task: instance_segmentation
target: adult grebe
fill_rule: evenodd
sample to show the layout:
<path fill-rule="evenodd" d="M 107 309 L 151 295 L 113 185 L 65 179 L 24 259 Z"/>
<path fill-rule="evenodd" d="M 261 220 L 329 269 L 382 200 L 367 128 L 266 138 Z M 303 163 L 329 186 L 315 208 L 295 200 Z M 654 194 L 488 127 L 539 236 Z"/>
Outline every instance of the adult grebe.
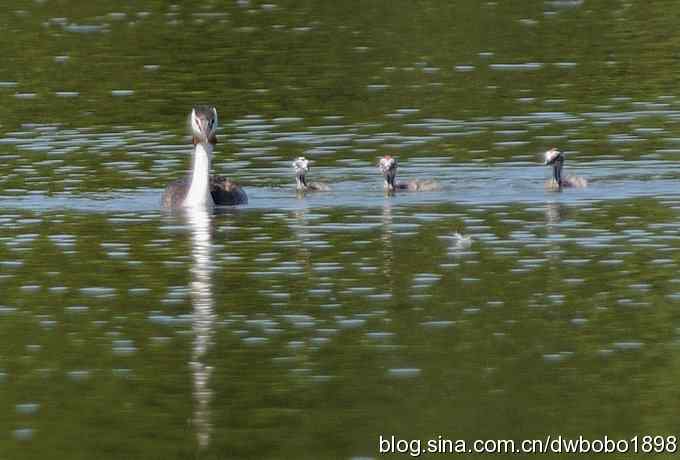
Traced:
<path fill-rule="evenodd" d="M 438 183 L 433 180 L 412 180 L 404 182 L 396 182 L 396 174 L 398 166 L 396 159 L 388 155 L 386 155 L 379 160 L 379 168 L 384 176 L 384 186 L 387 192 L 392 192 L 396 190 L 419 191 L 427 191 L 436 190 L 440 188 Z"/>
<path fill-rule="evenodd" d="M 296 188 L 298 192 L 315 191 L 329 191 L 330 187 L 327 184 L 318 182 L 308 182 L 305 177 L 310 168 L 309 165 L 309 161 L 304 157 L 299 157 L 293 161 L 292 165 L 296 174 Z"/>
<path fill-rule="evenodd" d="M 587 180 L 581 177 L 576 176 L 562 177 L 562 171 L 565 160 L 565 154 L 556 148 L 552 148 L 544 153 L 545 157 L 544 165 L 553 165 L 553 178 L 548 180 L 545 185 L 547 189 L 554 190 L 559 190 L 563 187 L 583 188 L 588 186 Z"/>
<path fill-rule="evenodd" d="M 217 140 L 215 133 L 218 121 L 216 108 L 208 106 L 197 106 L 192 109 L 189 119 L 193 137 L 194 150 L 192 155 L 193 159 L 192 171 L 190 176 L 174 181 L 167 186 L 162 197 L 162 206 L 169 209 L 173 208 L 218 205 L 234 205 L 247 203 L 247 195 L 242 188 L 230 180 L 220 176 L 209 176 L 212 153 Z"/>

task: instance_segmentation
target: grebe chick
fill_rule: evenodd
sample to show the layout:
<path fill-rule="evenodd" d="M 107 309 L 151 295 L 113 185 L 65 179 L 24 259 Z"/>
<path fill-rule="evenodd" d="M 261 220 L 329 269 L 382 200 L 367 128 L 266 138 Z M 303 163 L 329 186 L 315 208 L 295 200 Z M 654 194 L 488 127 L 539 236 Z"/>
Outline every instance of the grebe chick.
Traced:
<path fill-rule="evenodd" d="M 295 171 L 296 177 L 296 188 L 298 192 L 315 191 L 328 191 L 331 189 L 327 184 L 318 182 L 308 182 L 306 179 L 306 173 L 310 170 L 309 161 L 304 157 L 299 157 L 293 161 L 292 165 Z"/>
<path fill-rule="evenodd" d="M 184 207 L 190 207 L 218 205 L 234 205 L 247 203 L 247 196 L 244 190 L 232 181 L 220 176 L 213 176 L 209 175 L 213 149 L 217 142 L 216 131 L 218 120 L 216 108 L 208 106 L 195 106 L 189 116 L 189 123 L 191 127 L 194 149 L 192 153 L 192 170 L 190 176 L 174 181 L 167 186 L 162 197 L 162 206 L 167 209 L 174 209 Z"/>
<path fill-rule="evenodd" d="M 387 192 L 392 192 L 396 190 L 417 191 L 429 191 L 436 190 L 440 188 L 439 184 L 433 180 L 412 180 L 404 182 L 396 182 L 396 174 L 398 166 L 396 159 L 388 155 L 386 155 L 379 160 L 379 169 L 384 176 L 384 186 Z"/>
<path fill-rule="evenodd" d="M 547 189 L 554 190 L 559 190 L 563 187 L 583 188 L 588 186 L 588 182 L 585 178 L 574 176 L 562 177 L 562 171 L 566 156 L 564 153 L 555 148 L 552 148 L 545 152 L 545 158 L 544 165 L 553 165 L 553 178 L 548 180 L 545 185 Z"/>

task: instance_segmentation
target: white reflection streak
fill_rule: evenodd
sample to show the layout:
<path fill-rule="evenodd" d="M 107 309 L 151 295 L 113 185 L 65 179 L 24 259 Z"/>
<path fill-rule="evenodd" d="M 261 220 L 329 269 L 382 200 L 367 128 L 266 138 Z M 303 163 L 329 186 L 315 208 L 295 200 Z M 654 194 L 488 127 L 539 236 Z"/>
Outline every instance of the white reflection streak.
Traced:
<path fill-rule="evenodd" d="M 308 269 L 311 269 L 311 257 L 310 250 L 305 246 L 310 240 L 309 233 L 309 223 L 307 217 L 306 218 L 307 210 L 305 209 L 301 209 L 293 212 L 292 214 L 295 224 L 292 229 L 299 243 L 298 248 L 300 249 L 297 253 L 301 259 L 301 263 Z"/>
<path fill-rule="evenodd" d="M 192 323 L 192 328 L 194 339 L 193 343 L 191 367 L 193 375 L 193 395 L 194 401 L 193 424 L 195 428 L 199 447 L 203 448 L 209 446 L 211 434 L 211 424 L 210 403 L 212 399 L 213 393 L 209 386 L 209 381 L 212 370 L 205 362 L 205 354 L 211 344 L 214 333 L 214 301 L 212 295 L 212 286 L 211 273 L 212 269 L 211 216 L 206 209 L 187 209 L 186 214 L 191 231 L 191 247 L 193 255 L 191 270 L 191 295 L 193 308 Z"/>
<path fill-rule="evenodd" d="M 562 205 L 554 202 L 546 203 L 545 208 L 546 232 L 548 237 L 550 250 L 548 253 L 548 259 L 559 262 L 561 257 L 560 245 L 559 240 L 555 238 L 559 236 L 560 232 L 559 227 L 564 209 Z"/>
<path fill-rule="evenodd" d="M 550 202 L 546 203 L 544 212 L 545 212 L 546 223 L 548 224 L 548 231 L 549 233 L 554 230 L 553 226 L 558 225 L 561 219 L 561 207 L 559 203 Z"/>
<path fill-rule="evenodd" d="M 383 273 L 390 282 L 392 281 L 392 267 L 394 254 L 393 251 L 393 230 L 392 226 L 393 222 L 392 209 L 391 204 L 386 200 L 383 206 L 382 213 L 382 227 L 381 240 L 384 242 L 382 251 L 383 253 Z"/>

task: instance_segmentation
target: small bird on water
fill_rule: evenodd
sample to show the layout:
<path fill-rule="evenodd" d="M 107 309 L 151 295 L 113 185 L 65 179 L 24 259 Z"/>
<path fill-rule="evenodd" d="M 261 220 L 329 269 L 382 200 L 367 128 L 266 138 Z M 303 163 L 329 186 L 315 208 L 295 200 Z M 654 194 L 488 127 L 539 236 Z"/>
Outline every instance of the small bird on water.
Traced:
<path fill-rule="evenodd" d="M 216 131 L 218 122 L 217 111 L 213 106 L 196 106 L 191 111 L 189 119 L 194 147 L 192 154 L 192 170 L 189 176 L 172 182 L 166 188 L 163 194 L 162 201 L 163 208 L 170 209 L 218 205 L 231 205 L 246 204 L 248 200 L 245 191 L 235 183 L 224 177 L 210 175 L 210 169 L 213 149 L 217 142 Z"/>
<path fill-rule="evenodd" d="M 302 156 L 295 159 L 292 164 L 296 175 L 296 191 L 303 193 L 309 191 L 329 191 L 330 187 L 326 183 L 318 182 L 308 182 L 306 179 L 306 174 L 310 169 L 309 160 Z"/>
<path fill-rule="evenodd" d="M 404 182 L 396 182 L 396 176 L 398 165 L 397 160 L 389 155 L 386 155 L 380 159 L 378 167 L 384 177 L 384 188 L 389 193 L 396 191 L 394 190 L 417 191 L 430 191 L 440 189 L 439 184 L 433 180 L 411 180 Z"/>
<path fill-rule="evenodd" d="M 588 181 L 584 178 L 577 176 L 562 177 L 562 171 L 566 156 L 564 153 L 555 148 L 552 148 L 544 153 L 544 165 L 553 167 L 553 178 L 546 181 L 545 188 L 551 190 L 560 190 L 564 187 L 583 188 L 588 186 Z"/>

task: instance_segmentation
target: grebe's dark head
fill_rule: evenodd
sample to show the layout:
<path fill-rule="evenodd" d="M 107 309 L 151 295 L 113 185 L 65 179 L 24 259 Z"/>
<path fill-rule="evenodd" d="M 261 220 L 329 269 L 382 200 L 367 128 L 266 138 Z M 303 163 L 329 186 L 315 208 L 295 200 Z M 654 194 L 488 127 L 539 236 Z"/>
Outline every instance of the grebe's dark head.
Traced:
<path fill-rule="evenodd" d="M 544 165 L 553 165 L 553 177 L 556 182 L 558 186 L 562 187 L 562 170 L 565 159 L 565 154 L 561 152 L 556 148 L 552 148 L 545 152 L 545 160 Z"/>
<path fill-rule="evenodd" d="M 203 143 L 208 143 L 215 144 L 217 141 L 216 136 L 216 132 L 218 120 L 217 112 L 215 108 L 211 106 L 194 106 L 190 115 L 190 123 L 194 144 Z"/>
<path fill-rule="evenodd" d="M 393 190 L 395 187 L 395 181 L 398 164 L 397 165 L 397 160 L 389 155 L 386 155 L 380 159 L 378 167 L 381 172 L 384 176 L 385 180 L 385 187 L 389 190 Z"/>
<path fill-rule="evenodd" d="M 307 186 L 305 175 L 310 168 L 309 166 L 309 162 L 306 158 L 301 156 L 295 159 L 292 164 L 296 174 L 296 181 L 298 189 L 305 189 Z"/>

